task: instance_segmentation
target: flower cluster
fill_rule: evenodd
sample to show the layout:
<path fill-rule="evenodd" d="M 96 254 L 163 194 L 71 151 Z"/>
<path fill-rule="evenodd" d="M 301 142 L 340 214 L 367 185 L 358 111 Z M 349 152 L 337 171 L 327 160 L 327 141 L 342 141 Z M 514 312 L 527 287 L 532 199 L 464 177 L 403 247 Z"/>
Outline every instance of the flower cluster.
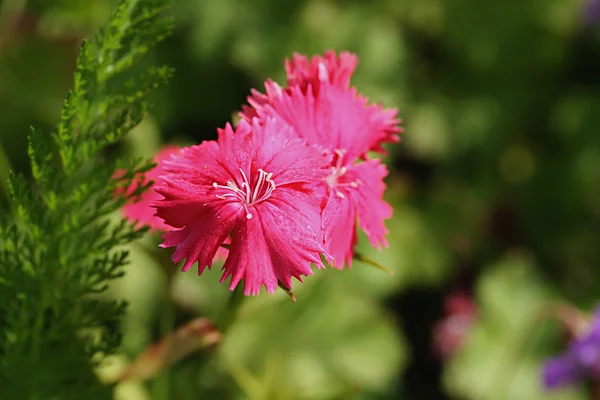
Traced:
<path fill-rule="evenodd" d="M 162 197 L 154 202 L 156 214 L 171 229 L 163 235 L 162 247 L 175 247 L 173 262 L 185 260 L 182 270 L 187 271 L 197 261 L 199 274 L 209 267 L 220 245 L 230 238 L 230 251 L 224 265 L 223 281 L 231 275 L 230 290 L 243 280 L 246 295 L 259 293 L 263 284 L 271 294 L 279 285 L 291 289 L 293 276 L 299 280 L 312 273 L 311 263 L 322 269 L 322 254 L 331 265 L 339 268 L 350 267 L 357 239 L 356 230 L 358 224 L 377 248 L 387 246 L 385 220 L 391 217 L 392 208 L 382 200 L 387 169 L 379 160 L 369 156 L 369 152 L 385 153 L 381 144 L 399 141 L 398 111 L 371 104 L 349 84 L 358 60 L 354 54 L 328 52 L 310 59 L 297 54 L 285 62 L 288 83 L 285 88 L 270 80 L 265 83 L 265 94 L 253 90 L 241 112 L 241 121 L 235 129 L 230 125 L 218 130 L 218 139 L 182 149 L 178 155 L 161 163 L 163 173 L 155 187 L 156 193 Z"/>

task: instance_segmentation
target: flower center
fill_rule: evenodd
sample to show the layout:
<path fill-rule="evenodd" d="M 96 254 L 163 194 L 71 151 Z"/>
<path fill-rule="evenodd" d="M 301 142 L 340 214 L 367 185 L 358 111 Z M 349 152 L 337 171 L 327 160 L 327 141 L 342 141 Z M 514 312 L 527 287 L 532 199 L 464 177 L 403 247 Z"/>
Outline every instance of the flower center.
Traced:
<path fill-rule="evenodd" d="M 344 165 L 344 160 L 345 150 L 337 149 L 334 152 L 333 164 L 331 167 L 331 174 L 326 177 L 325 180 L 331 189 L 335 191 L 336 196 L 341 198 L 345 198 L 345 195 L 338 188 L 346 187 L 357 188 L 362 182 L 359 180 L 347 182 L 341 182 L 346 179 L 342 179 L 349 169 Z"/>
<path fill-rule="evenodd" d="M 251 188 L 250 182 L 247 178 L 243 170 L 240 168 L 239 170 L 242 176 L 243 181 L 239 187 L 233 180 L 228 180 L 226 185 L 220 185 L 213 181 L 213 187 L 217 189 L 223 189 L 228 191 L 224 194 L 217 194 L 216 197 L 223 199 L 231 198 L 239 200 L 242 204 L 246 212 L 246 218 L 251 220 L 252 216 L 248 207 L 266 200 L 271 196 L 276 187 L 275 182 L 271 179 L 274 173 L 268 173 L 261 169 L 258 169 L 259 176 L 253 188 Z"/>

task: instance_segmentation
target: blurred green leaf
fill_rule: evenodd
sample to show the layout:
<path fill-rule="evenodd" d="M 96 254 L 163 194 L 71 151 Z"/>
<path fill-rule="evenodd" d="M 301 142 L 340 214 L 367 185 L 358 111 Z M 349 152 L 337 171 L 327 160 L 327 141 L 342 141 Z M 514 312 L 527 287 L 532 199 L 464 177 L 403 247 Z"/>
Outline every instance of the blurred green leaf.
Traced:
<path fill-rule="evenodd" d="M 479 316 L 462 350 L 447 366 L 444 377 L 445 386 L 452 395 L 462 398 L 477 400 L 526 400 L 547 399 L 582 400 L 586 398 L 583 393 L 575 389 L 553 394 L 547 392 L 541 387 L 540 371 L 544 357 L 543 346 L 545 339 L 542 313 L 548 305 L 549 295 L 542 282 L 535 272 L 533 260 L 525 253 L 508 254 L 481 277 L 477 287 L 477 295 Z"/>
<path fill-rule="evenodd" d="M 250 298 L 242 311 L 241 317 L 233 326 L 224 340 L 221 352 L 222 361 L 227 369 L 239 363 L 249 371 L 259 371 L 266 368 L 265 359 L 269 355 L 278 359 L 277 373 L 280 378 L 272 381 L 270 390 L 292 392 L 295 399 L 330 398 L 348 391 L 352 387 L 382 391 L 394 381 L 406 359 L 403 341 L 394 327 L 393 321 L 369 299 L 346 293 L 342 287 L 335 287 L 334 280 L 322 279 L 317 282 L 294 303 L 285 298 L 281 301 L 273 296 L 265 299 Z M 251 303 L 264 303 L 258 308 Z"/>

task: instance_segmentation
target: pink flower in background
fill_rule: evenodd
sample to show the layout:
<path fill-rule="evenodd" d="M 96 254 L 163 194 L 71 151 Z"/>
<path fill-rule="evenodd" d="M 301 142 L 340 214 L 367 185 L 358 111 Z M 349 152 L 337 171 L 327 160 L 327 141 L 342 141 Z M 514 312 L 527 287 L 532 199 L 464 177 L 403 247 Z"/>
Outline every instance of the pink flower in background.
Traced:
<path fill-rule="evenodd" d="M 122 208 L 123 214 L 126 218 L 133 222 L 137 222 L 143 225 L 147 225 L 153 232 L 166 232 L 172 229 L 170 226 L 166 225 L 162 219 L 154 215 L 156 210 L 150 206 L 153 202 L 162 198 L 162 196 L 155 192 L 153 187 L 160 183 L 160 176 L 164 174 L 163 165 L 164 160 L 168 159 L 180 153 L 180 148 L 175 146 L 166 146 L 160 150 L 153 160 L 158 165 L 147 173 L 145 182 L 154 181 L 154 184 L 140 196 L 140 200 L 134 203 L 127 204 Z M 136 188 L 132 187 L 128 190 L 133 190 Z"/>
<path fill-rule="evenodd" d="M 165 162 L 163 183 L 155 189 L 165 197 L 155 203 L 157 214 L 176 230 L 166 233 L 162 247 L 176 247 L 172 261 L 177 262 L 186 259 L 182 271 L 188 270 L 197 261 L 200 275 L 206 266 L 211 267 L 212 259 L 219 246 L 232 234 L 230 253 L 223 267 L 222 282 L 231 275 L 230 290 L 234 289 L 240 281 L 244 279 L 244 294 L 258 295 L 263 284 L 271 294 L 278 286 L 278 282 L 291 289 L 293 276 L 301 281 L 303 276 L 312 274 L 311 263 L 323 268 L 319 253 L 325 253 L 320 235 L 320 199 L 314 195 L 312 185 L 327 175 L 327 167 L 330 161 L 326 155 L 295 137 L 289 127 L 274 119 L 266 119 L 259 124 L 258 119 L 250 122 L 242 120 L 234 132 L 230 125 L 218 131 L 218 141 L 208 141 L 182 150 L 182 158 Z"/>
<path fill-rule="evenodd" d="M 477 319 L 477 306 L 471 297 L 461 292 L 454 292 L 447 297 L 444 302 L 444 317 L 435 326 L 433 332 L 433 351 L 444 360 L 454 356 L 459 352 L 472 329 Z"/>
<path fill-rule="evenodd" d="M 357 60 L 345 53 L 338 59 L 328 52 L 325 58 L 314 57 L 309 64 L 302 56 L 295 56 L 292 62 L 287 64 L 289 79 L 296 85 L 283 89 L 270 80 L 265 83 L 266 95 L 254 93 L 248 100 L 253 108 L 246 108 L 241 115 L 247 121 L 253 114 L 262 119 L 272 117 L 283 121 L 292 128 L 296 135 L 332 155 L 329 175 L 322 180 L 319 194 L 323 198 L 322 225 L 325 246 L 330 256 L 327 261 L 339 268 L 351 264 L 356 242 L 356 222 L 364 230 L 373 246 L 380 248 L 388 245 L 385 237 L 388 232 L 383 222 L 392 216 L 392 207 L 382 200 L 385 187 L 383 179 L 387 174 L 387 168 L 378 160 L 369 158 L 366 153 L 371 150 L 380 150 L 382 142 L 397 141 L 398 129 L 395 110 L 382 110 L 380 106 L 368 105 L 367 99 L 357 93 L 354 88 L 348 88 L 348 81 Z M 319 81 L 319 91 L 305 89 L 314 87 L 314 80 Z"/>
<path fill-rule="evenodd" d="M 162 183 L 161 176 L 165 174 L 164 165 L 164 161 L 172 159 L 181 155 L 181 148 L 174 146 L 167 146 L 162 148 L 152 161 L 158 165 L 147 173 L 145 182 L 154 181 L 153 185 L 140 196 L 140 200 L 134 203 L 130 203 L 123 206 L 122 210 L 125 217 L 133 222 L 149 226 L 151 231 L 164 233 L 174 229 L 165 223 L 162 218 L 155 215 L 156 209 L 151 206 L 154 202 L 163 198 L 163 196 L 157 193 L 154 188 Z M 228 250 L 222 247 L 220 247 L 215 256 L 215 260 L 224 260 L 227 256 Z M 227 239 L 224 244 L 229 244 L 231 240 Z M 134 185 L 127 190 L 134 190 Z"/>

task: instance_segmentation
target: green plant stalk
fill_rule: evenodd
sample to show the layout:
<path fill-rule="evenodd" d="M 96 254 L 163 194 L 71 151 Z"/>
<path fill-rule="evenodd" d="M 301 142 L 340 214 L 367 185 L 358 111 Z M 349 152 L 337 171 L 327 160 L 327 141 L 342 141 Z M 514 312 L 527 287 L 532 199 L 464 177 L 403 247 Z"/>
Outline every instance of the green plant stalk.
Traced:
<path fill-rule="evenodd" d="M 149 249 L 146 247 L 147 251 L 157 258 L 163 268 L 164 276 L 164 298 L 161 306 L 159 318 L 159 332 L 161 337 L 164 337 L 175 329 L 175 315 L 176 311 L 175 306 L 171 298 L 171 290 L 174 273 L 176 269 L 176 265 L 172 262 L 171 257 L 172 252 L 164 249 Z M 166 368 L 153 380 L 152 389 L 153 398 L 157 400 L 170 400 L 170 368 Z"/>
<path fill-rule="evenodd" d="M 12 169 L 11 165 L 5 150 L 0 143 L 0 188 L 6 199 L 8 204 L 12 207 L 12 203 L 10 195 L 9 178 L 9 173 Z"/>
<path fill-rule="evenodd" d="M 222 334 L 225 334 L 228 329 L 233 323 L 238 315 L 239 310 L 242 304 L 245 297 L 243 291 L 243 289 L 239 284 L 234 290 L 225 308 L 222 313 L 217 325 Z"/>
<path fill-rule="evenodd" d="M 163 302 L 160 313 L 159 328 L 161 336 L 165 336 L 174 329 L 175 321 L 175 308 L 169 297 L 166 297 Z M 152 385 L 152 390 L 153 398 L 157 400 L 170 400 L 170 368 L 165 368 L 155 379 Z"/>
<path fill-rule="evenodd" d="M 165 289 L 164 300 L 160 310 L 159 323 L 160 336 L 164 337 L 175 329 L 175 318 L 176 306 L 171 297 L 171 288 L 173 280 L 177 267 L 171 260 L 172 251 L 158 248 L 151 248 L 143 245 L 145 251 L 158 260 L 163 269 L 165 280 L 164 291 Z M 216 324 L 223 335 L 234 322 L 245 297 L 241 286 L 238 286 L 233 292 L 219 319 Z M 154 379 L 151 389 L 153 399 L 158 400 L 170 400 L 170 368 L 166 368 Z M 206 359 L 200 368 L 206 367 Z"/>

